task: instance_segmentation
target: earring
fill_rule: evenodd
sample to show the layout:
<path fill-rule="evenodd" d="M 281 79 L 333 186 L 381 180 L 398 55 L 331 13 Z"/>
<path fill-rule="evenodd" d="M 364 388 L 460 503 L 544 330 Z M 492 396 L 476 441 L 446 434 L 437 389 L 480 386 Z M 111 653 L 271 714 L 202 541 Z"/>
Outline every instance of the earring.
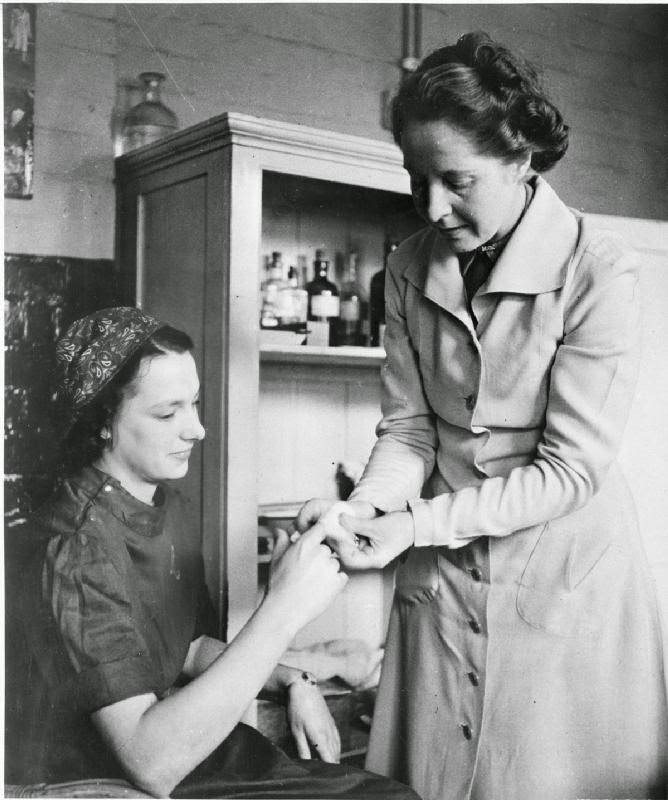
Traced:
<path fill-rule="evenodd" d="M 111 433 L 109 430 L 105 429 L 100 432 L 100 437 L 105 443 L 105 444 L 110 446 L 112 443 L 112 438 Z"/>

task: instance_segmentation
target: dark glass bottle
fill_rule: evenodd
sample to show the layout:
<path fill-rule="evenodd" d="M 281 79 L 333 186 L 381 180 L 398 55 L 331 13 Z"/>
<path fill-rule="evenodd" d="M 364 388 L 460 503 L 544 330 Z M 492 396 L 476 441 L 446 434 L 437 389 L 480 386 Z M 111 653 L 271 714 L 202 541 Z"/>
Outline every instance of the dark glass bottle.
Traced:
<path fill-rule="evenodd" d="M 373 275 L 370 283 L 369 304 L 370 347 L 383 346 L 385 323 L 385 283 L 386 271 L 389 255 L 398 247 L 399 242 L 387 239 L 385 244 L 384 267 Z"/>
<path fill-rule="evenodd" d="M 336 326 L 340 311 L 340 301 L 338 288 L 328 277 L 329 263 L 325 258 L 324 250 L 316 250 L 314 265 L 314 279 L 308 283 L 306 287 L 308 294 L 308 319 L 316 323 L 315 329 L 320 325 L 323 329 L 316 338 L 318 344 L 327 344 L 332 345 L 336 344 Z"/>

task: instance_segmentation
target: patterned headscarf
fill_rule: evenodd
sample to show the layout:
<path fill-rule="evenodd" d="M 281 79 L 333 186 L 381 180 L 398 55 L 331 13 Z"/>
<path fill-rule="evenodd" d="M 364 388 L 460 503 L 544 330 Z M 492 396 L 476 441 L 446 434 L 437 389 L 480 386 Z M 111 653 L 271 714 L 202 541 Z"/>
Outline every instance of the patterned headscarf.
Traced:
<path fill-rule="evenodd" d="M 56 345 L 56 387 L 57 397 L 68 419 L 62 420 L 69 431 L 82 409 L 90 403 L 118 372 L 128 360 L 163 324 L 135 307 L 115 307 L 101 310 L 74 322 Z"/>

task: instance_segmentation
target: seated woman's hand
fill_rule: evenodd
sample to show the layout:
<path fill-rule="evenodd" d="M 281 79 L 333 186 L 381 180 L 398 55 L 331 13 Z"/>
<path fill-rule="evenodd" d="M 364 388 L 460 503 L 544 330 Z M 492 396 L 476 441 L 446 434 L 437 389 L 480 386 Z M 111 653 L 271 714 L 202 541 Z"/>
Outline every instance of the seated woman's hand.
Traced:
<path fill-rule="evenodd" d="M 289 685 L 287 715 L 290 728 L 296 743 L 299 758 L 311 759 L 310 745 L 322 761 L 333 763 L 338 763 L 340 759 L 340 737 L 335 723 L 317 684 L 299 677 Z"/>
<path fill-rule="evenodd" d="M 315 525 L 291 544 L 286 531 L 278 531 L 272 558 L 266 601 L 276 607 L 283 619 L 291 620 L 296 631 L 323 612 L 346 585 L 348 578 L 346 574 L 340 571 L 340 563 L 336 554 L 324 543 L 325 531 L 322 525 Z"/>
<path fill-rule="evenodd" d="M 333 545 L 344 567 L 351 570 L 362 570 L 383 567 L 414 543 L 414 526 L 411 512 L 394 512 L 372 519 L 364 519 L 346 514 L 341 515 L 340 522 L 343 528 L 356 539 L 357 545 L 353 548 L 345 547 L 338 551 L 335 544 Z"/>

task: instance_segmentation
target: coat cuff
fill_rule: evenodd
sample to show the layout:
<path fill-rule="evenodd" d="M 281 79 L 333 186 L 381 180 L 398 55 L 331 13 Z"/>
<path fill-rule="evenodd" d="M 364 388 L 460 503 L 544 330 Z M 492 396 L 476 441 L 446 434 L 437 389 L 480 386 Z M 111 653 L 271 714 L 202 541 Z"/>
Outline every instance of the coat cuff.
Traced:
<path fill-rule="evenodd" d="M 412 514 L 415 534 L 414 546 L 419 547 L 434 546 L 435 530 L 430 500 L 418 499 L 408 500 L 408 507 Z"/>
<path fill-rule="evenodd" d="M 466 545 L 481 534 L 470 537 L 458 536 L 453 521 L 453 515 L 450 510 L 453 494 L 449 494 L 430 499 L 416 499 L 408 501 L 408 507 L 413 516 L 415 536 L 414 547 L 443 546 L 453 549 L 457 549 Z"/>

